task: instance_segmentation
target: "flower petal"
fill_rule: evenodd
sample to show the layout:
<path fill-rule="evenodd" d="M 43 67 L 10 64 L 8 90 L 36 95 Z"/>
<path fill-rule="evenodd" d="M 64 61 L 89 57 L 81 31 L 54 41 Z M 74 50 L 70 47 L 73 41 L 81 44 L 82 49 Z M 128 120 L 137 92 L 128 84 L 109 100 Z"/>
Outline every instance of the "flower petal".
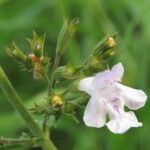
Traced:
<path fill-rule="evenodd" d="M 120 89 L 121 93 L 121 96 L 124 100 L 125 105 L 129 108 L 135 110 L 140 108 L 144 106 L 147 98 L 147 95 L 141 90 L 128 87 L 118 83 L 116 83 L 116 86 Z"/>
<path fill-rule="evenodd" d="M 105 87 L 111 83 L 112 79 L 111 78 L 111 74 L 110 70 L 106 70 L 106 71 L 101 72 L 97 74 L 93 80 L 93 83 L 92 84 L 95 90 L 98 89 Z"/>
<path fill-rule="evenodd" d="M 142 124 L 138 122 L 138 121 L 134 113 L 132 112 L 125 112 L 124 109 L 124 103 L 121 99 L 120 97 L 117 98 L 109 99 L 105 101 L 105 105 L 108 113 L 109 115 L 110 120 L 106 125 L 109 129 L 111 131 L 114 133 L 121 133 L 119 134 L 126 132 L 129 128 L 133 127 L 137 127 L 142 126 Z"/>
<path fill-rule="evenodd" d="M 113 68 L 112 68 L 110 72 L 110 70 L 106 70 L 97 74 L 94 79 L 92 84 L 95 89 L 99 89 L 107 86 L 113 82 L 116 81 L 114 82 L 118 81 L 121 81 L 121 77 L 123 76 L 124 70 L 123 66 L 120 62 L 119 64 L 113 66 Z"/>
<path fill-rule="evenodd" d="M 90 127 L 94 127 L 99 128 L 103 126 L 104 126 L 104 125 L 106 121 L 106 114 L 105 109 L 104 109 L 102 104 L 103 100 L 104 99 L 95 99 L 93 96 L 89 101 L 87 105 L 85 110 L 83 119 L 86 125 Z"/>
<path fill-rule="evenodd" d="M 92 84 L 94 77 L 87 77 L 89 78 L 82 79 L 79 83 L 79 88 L 78 86 L 79 90 L 84 91 L 91 95 L 93 93 L 93 89 Z"/>
<path fill-rule="evenodd" d="M 121 79 L 124 73 L 124 68 L 122 64 L 121 63 L 117 63 L 119 64 L 113 66 L 111 70 L 111 76 L 113 77 L 114 81 L 121 81 Z"/>
<path fill-rule="evenodd" d="M 109 121 L 106 125 L 111 132 L 121 134 L 127 131 L 129 128 L 134 127 L 140 127 L 143 125 L 141 124 L 143 123 L 139 122 L 138 121 L 134 113 L 135 112 L 131 112 L 132 111 L 128 112 L 124 112 L 120 118 L 114 118 Z"/>

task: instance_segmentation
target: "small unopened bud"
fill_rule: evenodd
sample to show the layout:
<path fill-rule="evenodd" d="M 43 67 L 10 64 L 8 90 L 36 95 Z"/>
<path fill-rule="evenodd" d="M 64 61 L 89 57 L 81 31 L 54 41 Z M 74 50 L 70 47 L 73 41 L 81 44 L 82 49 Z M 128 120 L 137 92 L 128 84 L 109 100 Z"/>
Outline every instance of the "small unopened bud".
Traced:
<path fill-rule="evenodd" d="M 55 72 L 55 74 L 57 78 L 61 78 L 61 77 L 66 79 L 70 79 L 73 75 L 74 73 L 74 69 L 72 67 L 68 66 L 62 66 L 58 68 L 57 68 Z"/>
<path fill-rule="evenodd" d="M 40 58 L 40 61 L 43 61 L 44 59 L 44 57 L 42 55 Z"/>
<path fill-rule="evenodd" d="M 79 19 L 77 18 L 72 19 L 74 20 L 65 20 L 60 33 L 59 35 L 57 44 L 56 49 L 57 52 L 63 54 L 65 50 L 67 45 L 74 33 L 76 29 L 78 24 L 79 24 Z"/>
<path fill-rule="evenodd" d="M 110 56 L 114 56 L 114 55 L 118 54 L 118 52 L 114 50 L 110 53 Z"/>
<path fill-rule="evenodd" d="M 15 43 L 16 42 L 12 42 L 12 47 L 10 48 L 6 48 L 6 51 L 11 57 L 15 58 L 18 62 L 23 63 L 26 61 L 27 57 L 28 56 L 24 54 L 22 50 L 19 49 Z"/>
<path fill-rule="evenodd" d="M 32 39 L 28 38 L 26 38 L 27 40 L 30 44 L 34 54 L 35 54 L 35 56 L 39 58 L 43 55 L 43 51 L 45 40 L 46 35 L 45 34 L 42 36 L 38 36 L 34 30 L 33 33 L 33 38 Z"/>
<path fill-rule="evenodd" d="M 40 50 L 42 47 L 42 45 L 38 43 L 35 45 L 35 49 L 38 50 Z"/>
<path fill-rule="evenodd" d="M 102 63 L 103 63 L 101 59 L 96 57 L 93 57 L 90 62 L 90 65 L 95 68 L 101 68 L 102 67 Z"/>
<path fill-rule="evenodd" d="M 52 98 L 52 105 L 57 107 L 62 105 L 63 103 L 62 99 L 60 99 L 62 98 L 57 95 L 54 95 Z"/>
<path fill-rule="evenodd" d="M 69 64 L 65 66 L 58 67 L 55 72 L 56 78 L 63 78 L 71 80 L 74 79 L 79 78 L 80 75 L 79 74 L 80 70 L 84 67 L 80 66 L 73 66 L 70 64 Z"/>
<path fill-rule="evenodd" d="M 108 36 L 103 39 L 98 43 L 97 44 L 94 48 L 92 54 L 92 55 L 97 57 L 98 55 L 102 55 L 102 54 L 116 46 L 117 44 L 115 40 L 114 36 Z"/>
<path fill-rule="evenodd" d="M 116 42 L 114 38 L 112 37 L 108 37 L 107 44 L 107 46 L 111 48 L 115 46 L 116 44 Z"/>
<path fill-rule="evenodd" d="M 25 54 L 24 53 L 21 49 L 20 50 L 14 42 L 13 41 L 12 46 L 11 48 L 7 48 L 6 51 L 8 54 L 9 55 L 22 65 L 23 68 L 28 70 L 31 71 L 33 67 L 33 64 L 29 55 Z"/>
<path fill-rule="evenodd" d="M 73 67 L 67 66 L 66 68 L 65 66 L 64 75 L 65 77 L 70 78 L 72 77 L 75 71 Z"/>

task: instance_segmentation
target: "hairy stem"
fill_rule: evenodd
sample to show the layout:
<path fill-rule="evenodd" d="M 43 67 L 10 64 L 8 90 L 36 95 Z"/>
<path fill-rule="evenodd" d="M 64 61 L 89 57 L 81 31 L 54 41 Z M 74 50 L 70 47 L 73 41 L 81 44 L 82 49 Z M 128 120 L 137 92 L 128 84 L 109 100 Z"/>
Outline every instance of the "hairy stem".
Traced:
<path fill-rule="evenodd" d="M 0 148 L 5 147 L 6 149 L 7 145 L 9 148 L 9 146 L 18 145 L 31 145 L 34 146 L 32 145 L 39 146 L 39 143 L 44 139 L 40 138 L 17 138 L 19 139 L 12 138 L 8 138 L 0 137 Z"/>
<path fill-rule="evenodd" d="M 32 133 L 35 137 L 39 137 L 43 138 L 43 142 L 42 146 L 44 150 L 56 150 L 56 149 L 53 143 L 49 139 L 49 137 L 45 136 L 41 129 L 40 128 L 36 123 L 33 118 L 31 114 L 24 105 L 21 99 L 10 82 L 2 68 L 0 66 L 0 86 L 2 90 L 9 100 L 10 102 L 16 109 L 24 120 L 28 126 L 28 127 Z"/>
<path fill-rule="evenodd" d="M 60 61 L 61 54 L 57 51 L 56 52 L 54 63 L 52 72 L 50 81 L 51 81 L 48 86 L 48 94 L 46 95 L 50 96 L 53 88 L 54 88 L 55 84 L 55 80 L 54 75 L 55 70 L 58 66 Z M 46 135 L 49 131 L 49 129 L 47 127 L 47 123 L 49 119 L 49 115 L 45 114 L 43 124 L 43 130 Z"/>
<path fill-rule="evenodd" d="M 55 82 L 56 82 L 55 79 L 54 74 L 56 69 L 59 65 L 59 64 L 61 57 L 61 56 L 64 52 L 67 45 L 69 41 L 73 35 L 76 28 L 79 22 L 80 21 L 76 18 L 70 21 L 68 20 L 65 20 L 59 35 L 56 48 L 56 52 L 53 68 L 51 75 L 50 82 L 48 86 L 48 98 L 51 94 L 53 88 L 54 90 Z M 45 135 L 46 134 L 50 131 L 49 130 L 47 126 L 47 124 L 48 118 L 46 113 L 45 115 L 43 123 L 43 127 Z"/>
<path fill-rule="evenodd" d="M 50 82 L 51 80 L 51 82 L 48 89 L 48 96 L 52 95 L 51 94 L 52 87 L 53 89 L 55 85 L 55 81 L 54 74 L 55 70 L 58 66 L 60 61 L 61 54 L 60 53 L 56 51 L 56 53 L 54 63 L 52 72 Z"/>

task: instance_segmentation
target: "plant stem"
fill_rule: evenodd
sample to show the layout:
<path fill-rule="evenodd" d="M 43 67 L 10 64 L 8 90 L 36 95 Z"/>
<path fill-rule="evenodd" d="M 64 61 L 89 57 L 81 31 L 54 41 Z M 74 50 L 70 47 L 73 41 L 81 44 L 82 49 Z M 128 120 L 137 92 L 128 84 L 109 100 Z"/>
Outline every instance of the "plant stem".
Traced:
<path fill-rule="evenodd" d="M 54 73 L 56 68 L 58 67 L 60 60 L 61 55 L 57 50 L 56 53 L 54 63 L 52 72 L 50 81 L 52 82 L 49 84 L 48 91 L 48 96 L 52 95 L 51 94 L 52 88 L 54 87 L 55 83 Z"/>
<path fill-rule="evenodd" d="M 49 139 L 49 135 L 48 137 L 46 136 L 45 135 L 44 141 L 42 145 L 43 150 L 57 150 L 57 149 L 51 140 Z"/>
<path fill-rule="evenodd" d="M 51 76 L 51 83 L 48 88 L 48 96 L 52 95 L 51 94 L 51 92 L 52 88 L 55 86 L 55 82 L 54 73 L 55 69 L 58 67 L 60 60 L 61 55 L 63 54 L 67 45 L 69 41 L 73 35 L 78 24 L 79 24 L 79 19 L 77 18 L 75 18 L 73 19 L 69 21 L 70 20 L 65 20 L 60 32 L 58 39 L 56 48 L 56 52 L 53 68 Z"/>
<path fill-rule="evenodd" d="M 48 85 L 48 98 L 51 95 L 52 91 L 54 88 L 56 82 L 55 79 L 54 74 L 56 69 L 59 65 L 60 59 L 61 59 L 61 55 L 64 53 L 66 46 L 68 43 L 68 42 L 72 36 L 79 22 L 79 20 L 78 19 L 74 19 L 70 21 L 66 20 L 65 21 L 60 32 L 58 39 L 56 48 L 56 52 L 53 68 L 51 75 L 50 82 Z M 49 130 L 47 126 L 47 122 L 49 118 L 49 115 L 48 117 L 46 113 L 45 115 L 43 125 L 43 130 L 45 134 L 49 133 Z"/>
<path fill-rule="evenodd" d="M 2 90 L 9 100 L 10 102 L 16 109 L 24 120 L 28 126 L 28 127 L 32 133 L 35 137 L 39 137 L 43 138 L 43 142 L 44 141 L 42 145 L 43 150 L 56 150 L 56 149 L 53 143 L 49 139 L 49 137 L 45 136 L 41 129 L 40 128 L 36 123 L 33 118 L 31 114 L 24 105 L 21 99 L 10 82 L 2 68 L 0 66 L 0 86 Z"/>
<path fill-rule="evenodd" d="M 57 51 L 56 52 L 54 63 L 52 72 L 50 81 L 52 82 L 49 82 L 48 87 L 48 95 L 47 93 L 48 97 L 51 95 L 52 89 L 53 89 L 55 85 L 55 81 L 54 74 L 55 70 L 58 66 L 60 61 L 61 54 Z M 46 135 L 49 131 L 49 129 L 47 127 L 47 123 L 49 119 L 49 115 L 45 114 L 43 124 L 43 130 Z"/>
<path fill-rule="evenodd" d="M 47 123 L 49 119 L 50 115 L 46 113 L 44 116 L 43 127 L 43 131 L 45 134 L 49 134 L 49 128 L 47 127 Z"/>
<path fill-rule="evenodd" d="M 26 144 L 30 145 L 34 146 L 33 145 L 37 146 L 41 144 L 39 143 L 44 139 L 40 138 L 17 138 L 19 139 L 12 138 L 8 138 L 0 137 L 0 148 L 3 147 L 11 146 L 16 145 L 26 145 Z"/>
<path fill-rule="evenodd" d="M 37 136 L 41 136 L 42 134 L 41 130 L 40 129 L 34 121 L 33 117 L 32 116 L 29 112 L 25 107 L 21 99 L 18 95 L 17 93 L 11 84 L 4 72 L 2 68 L 0 66 L 0 85 L 2 90 L 9 100 L 11 104 L 15 107 L 25 121 L 33 134 L 33 135 Z"/>

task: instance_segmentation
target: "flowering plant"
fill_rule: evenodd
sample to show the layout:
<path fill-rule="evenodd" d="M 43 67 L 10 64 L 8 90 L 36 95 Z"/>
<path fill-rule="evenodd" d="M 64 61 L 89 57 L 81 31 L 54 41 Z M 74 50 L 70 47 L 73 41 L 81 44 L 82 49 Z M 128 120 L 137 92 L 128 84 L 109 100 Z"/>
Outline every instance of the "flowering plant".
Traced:
<path fill-rule="evenodd" d="M 13 139 L 1 137 L 0 145 L 4 146 L 8 146 L 16 144 L 27 144 L 33 147 L 40 147 L 44 150 L 55 150 L 57 149 L 51 140 L 50 135 L 50 131 L 52 127 L 55 127 L 59 119 L 64 115 L 73 119 L 77 122 L 79 122 L 76 116 L 76 109 L 82 106 L 86 106 L 83 119 L 86 125 L 90 127 L 101 127 L 105 125 L 114 133 L 123 133 L 131 127 L 138 127 L 143 125 L 139 123 L 134 113 L 124 111 L 124 106 L 134 110 L 143 107 L 147 98 L 146 94 L 143 91 L 130 88 L 119 83 L 123 75 L 124 69 L 121 63 L 114 66 L 111 70 L 107 69 L 110 58 L 117 54 L 116 48 L 118 44 L 116 39 L 116 35 L 107 36 L 96 45 L 87 59 L 82 65 L 78 66 L 69 63 L 64 66 L 60 66 L 60 60 L 66 49 L 68 42 L 73 35 L 76 28 L 79 22 L 77 18 L 70 21 L 65 20 L 57 41 L 56 52 L 54 62 L 44 53 L 44 44 L 46 35 L 40 36 L 35 32 L 33 32 L 33 39 L 26 38 L 31 47 L 31 53 L 25 53 L 13 42 L 11 48 L 7 48 L 7 53 L 17 61 L 26 70 L 33 73 L 34 80 L 42 80 L 46 83 L 47 89 L 47 94 L 44 103 L 40 104 L 35 103 L 33 107 L 28 110 L 24 105 L 20 97 L 10 82 L 2 68 L 0 68 L 0 86 L 4 93 L 22 117 L 28 126 L 32 134 L 27 134 L 17 139 Z M 43 117 L 42 126 L 39 126 L 32 115 L 38 115 Z M 106 123 L 106 115 L 109 114 L 110 121 Z M 57 89 L 61 87 L 61 91 Z"/>

